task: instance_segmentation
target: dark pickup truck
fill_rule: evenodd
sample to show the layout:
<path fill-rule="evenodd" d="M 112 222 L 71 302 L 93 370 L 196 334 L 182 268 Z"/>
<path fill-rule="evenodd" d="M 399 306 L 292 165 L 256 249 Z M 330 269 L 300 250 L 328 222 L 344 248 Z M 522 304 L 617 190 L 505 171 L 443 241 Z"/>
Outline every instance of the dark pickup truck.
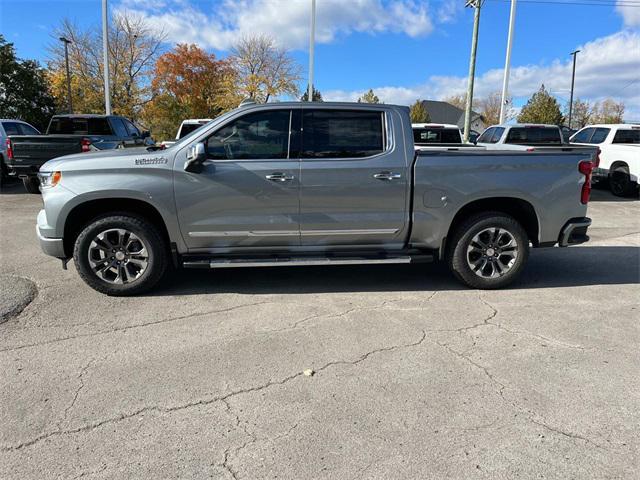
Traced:
<path fill-rule="evenodd" d="M 7 167 L 9 175 L 20 177 L 28 193 L 39 193 L 39 182 L 37 176 L 40 167 L 49 160 L 70 154 L 130 147 L 137 147 L 148 146 L 153 144 L 148 131 L 142 131 L 126 118 L 117 116 L 71 114 L 69 115 L 57 115 L 52 117 L 45 135 L 11 135 L 6 139 L 7 155 Z"/>

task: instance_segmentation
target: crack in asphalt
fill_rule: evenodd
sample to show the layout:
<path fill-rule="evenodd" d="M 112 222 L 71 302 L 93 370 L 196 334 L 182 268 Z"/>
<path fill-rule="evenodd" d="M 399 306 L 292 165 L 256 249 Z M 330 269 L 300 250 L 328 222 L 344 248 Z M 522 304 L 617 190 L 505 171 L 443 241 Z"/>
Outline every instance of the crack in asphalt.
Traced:
<path fill-rule="evenodd" d="M 85 385 L 83 379 L 84 375 L 95 360 L 93 357 L 84 367 L 82 367 L 77 377 L 79 384 L 78 388 L 75 390 L 74 395 L 70 404 L 66 407 L 64 411 L 63 418 L 57 423 L 58 429 L 67 418 L 69 411 L 73 408 L 77 400 L 81 390 L 83 389 Z"/>
<path fill-rule="evenodd" d="M 127 414 L 123 414 L 94 422 L 77 428 L 65 430 L 55 430 L 42 434 L 13 446 L 0 446 L 0 453 L 15 451 L 31 446 L 52 437 L 87 432 L 108 424 L 116 423 L 149 412 L 170 413 L 194 407 L 209 405 L 219 401 L 225 403 L 228 399 L 242 394 L 258 392 L 276 385 L 283 385 L 299 377 L 304 376 L 304 372 L 298 372 L 277 380 L 273 380 L 260 385 L 237 390 L 224 395 L 191 402 L 171 407 L 153 406 L 146 406 Z M 316 374 L 337 365 L 356 365 L 363 362 L 373 355 L 385 352 L 414 347 L 423 343 L 427 337 L 426 332 L 421 330 L 422 336 L 416 341 L 405 344 L 399 344 L 386 347 L 381 347 L 367 352 L 352 361 L 345 360 L 331 361 L 316 369 Z M 239 418 L 237 420 L 239 426 Z"/>

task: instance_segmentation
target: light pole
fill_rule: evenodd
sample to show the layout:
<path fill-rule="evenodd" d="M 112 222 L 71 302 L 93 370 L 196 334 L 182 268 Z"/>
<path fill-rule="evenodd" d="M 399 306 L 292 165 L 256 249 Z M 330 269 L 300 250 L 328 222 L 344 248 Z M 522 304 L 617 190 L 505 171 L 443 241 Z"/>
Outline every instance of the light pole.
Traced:
<path fill-rule="evenodd" d="M 575 51 L 570 54 L 573 56 L 573 64 L 572 73 L 571 88 L 570 99 L 568 121 L 568 127 L 571 128 L 572 112 L 573 103 L 574 89 L 575 78 L 576 62 L 576 57 L 580 50 Z"/>
<path fill-rule="evenodd" d="M 308 101 L 311 102 L 313 101 L 313 94 L 314 72 L 314 54 L 315 32 L 316 10 L 316 0 L 311 0 L 311 13 L 310 36 L 309 59 L 308 97 Z"/>
<path fill-rule="evenodd" d="M 104 66 L 103 70 L 104 76 L 105 110 L 106 115 L 111 115 L 110 90 L 109 75 L 108 37 L 108 15 L 107 0 L 102 0 L 103 48 L 103 62 Z"/>
<path fill-rule="evenodd" d="M 506 56 L 504 73 L 502 95 L 499 122 L 501 124 L 505 122 L 507 107 L 507 102 L 508 88 L 510 69 L 511 54 L 513 37 L 513 30 L 514 26 L 517 0 L 511 0 L 511 4 L 509 25 Z"/>
<path fill-rule="evenodd" d="M 483 0 L 467 0 L 465 7 L 471 7 L 475 8 L 470 61 L 466 103 L 465 113 L 464 136 L 464 142 L 468 142 L 469 138 L 471 122 L 471 118 L 473 95 L 474 83 L 476 59 L 479 26 L 481 2 Z"/>
<path fill-rule="evenodd" d="M 68 44 L 72 43 L 70 40 L 63 36 L 58 39 L 63 42 L 64 46 L 65 54 L 66 74 L 67 88 L 67 95 L 68 107 L 69 113 L 73 113 L 72 101 L 70 72 L 68 52 Z"/>

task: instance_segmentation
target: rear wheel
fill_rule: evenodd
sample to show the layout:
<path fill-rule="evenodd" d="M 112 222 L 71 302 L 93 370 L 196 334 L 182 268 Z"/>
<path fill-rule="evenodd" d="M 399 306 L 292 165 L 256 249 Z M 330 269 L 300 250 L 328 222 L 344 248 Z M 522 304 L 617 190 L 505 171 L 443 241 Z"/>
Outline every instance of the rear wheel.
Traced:
<path fill-rule="evenodd" d="M 453 234 L 448 252 L 448 261 L 450 269 L 461 282 L 473 288 L 484 289 L 494 289 L 503 287 L 514 281 L 520 274 L 526 262 L 529 252 L 529 240 L 526 232 L 518 222 L 511 216 L 497 212 L 490 212 L 472 216 L 457 227 Z"/>
<path fill-rule="evenodd" d="M 611 191 L 614 195 L 622 197 L 629 196 L 634 193 L 636 186 L 630 177 L 628 167 L 624 166 L 617 166 L 609 173 L 609 182 Z"/>
<path fill-rule="evenodd" d="M 97 219 L 87 225 L 77 237 L 74 248 L 74 262 L 81 277 L 89 286 L 102 293 L 115 296 L 123 296 L 139 294 L 154 287 L 164 275 L 168 262 L 168 253 L 166 243 L 156 227 L 145 219 L 126 215 L 114 215 Z"/>
<path fill-rule="evenodd" d="M 38 194 L 40 193 L 39 186 L 39 180 L 35 177 L 24 177 L 22 178 L 23 184 L 27 192 L 33 194 Z"/>

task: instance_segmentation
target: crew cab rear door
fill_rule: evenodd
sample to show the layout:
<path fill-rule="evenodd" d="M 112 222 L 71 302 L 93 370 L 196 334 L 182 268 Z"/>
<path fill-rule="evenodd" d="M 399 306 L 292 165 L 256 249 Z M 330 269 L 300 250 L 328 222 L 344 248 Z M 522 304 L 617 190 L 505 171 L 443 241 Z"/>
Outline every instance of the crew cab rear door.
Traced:
<path fill-rule="evenodd" d="M 300 217 L 301 240 L 302 246 L 323 246 L 328 248 L 353 245 L 391 248 L 403 246 L 408 222 L 409 160 L 406 155 L 404 141 L 401 135 L 394 135 L 394 122 L 396 131 L 402 131 L 400 116 L 393 117 L 393 111 L 383 107 L 355 109 L 332 107 L 305 107 L 302 114 L 301 156 Z"/>
<path fill-rule="evenodd" d="M 214 249 L 222 249 L 226 252 L 247 247 L 253 251 L 257 248 L 285 248 L 299 245 L 299 162 L 297 151 L 291 156 L 289 151 L 292 110 L 288 108 L 271 108 L 250 111 L 234 117 L 218 127 L 203 140 L 208 156 L 200 173 L 184 172 L 185 148 L 177 159 L 174 180 L 175 197 L 180 227 L 185 242 L 191 251 Z"/>

